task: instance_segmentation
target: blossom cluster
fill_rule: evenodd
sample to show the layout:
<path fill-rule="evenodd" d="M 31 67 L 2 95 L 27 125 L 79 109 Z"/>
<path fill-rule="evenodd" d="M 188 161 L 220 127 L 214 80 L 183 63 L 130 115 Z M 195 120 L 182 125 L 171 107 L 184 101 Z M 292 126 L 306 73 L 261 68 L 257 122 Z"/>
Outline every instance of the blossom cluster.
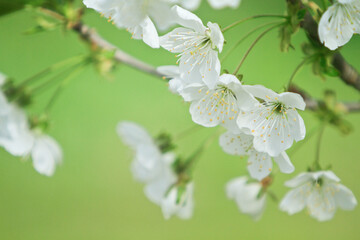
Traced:
<path fill-rule="evenodd" d="M 12 155 L 26 159 L 31 156 L 35 170 L 46 176 L 53 176 L 56 166 L 62 162 L 62 150 L 56 141 L 51 137 L 42 132 L 42 128 L 35 125 L 31 126 L 24 110 L 17 105 L 16 103 L 9 101 L 4 91 L 0 90 L 0 146 L 1 146 Z M 5 84 L 8 78 L 4 75 L 0 75 L 0 88 L 5 88 Z"/>
<path fill-rule="evenodd" d="M 234 74 L 224 73 L 219 57 L 223 50 L 225 41 L 224 32 L 217 23 L 209 22 L 205 24 L 199 17 L 190 11 L 199 7 L 202 0 L 82 0 L 86 6 L 95 10 L 105 17 L 117 27 L 129 31 L 134 39 L 140 39 L 153 48 L 162 48 L 174 54 L 177 59 L 176 65 L 161 66 L 157 68 L 157 72 L 169 80 L 169 90 L 190 104 L 189 111 L 193 122 L 206 128 L 223 127 L 223 133 L 219 138 L 219 144 L 225 153 L 237 156 L 246 156 L 249 176 L 240 176 L 229 181 L 225 188 L 228 198 L 235 201 L 240 211 L 251 216 L 255 220 L 260 219 L 264 211 L 273 177 L 274 161 L 280 172 L 288 174 L 293 173 L 295 168 L 286 152 L 296 142 L 303 140 L 306 134 L 305 123 L 298 111 L 305 111 L 306 104 L 302 96 L 292 92 L 284 92 L 278 93 L 261 85 L 246 85 Z M 165 148 L 142 127 L 132 122 L 120 122 L 117 128 L 117 133 L 135 154 L 131 169 L 135 179 L 144 184 L 144 192 L 148 199 L 160 207 L 165 219 L 175 216 L 184 219 L 192 218 L 194 208 L 194 182 L 191 175 L 191 161 L 185 162 L 170 149 Z M 0 73 L 0 145 L 12 155 L 26 159 L 31 157 L 35 170 L 46 176 L 53 176 L 56 166 L 62 162 L 62 150 L 56 141 L 45 133 L 44 126 L 30 118 L 23 107 L 7 94 L 7 77 Z M 319 168 L 302 173 L 284 184 L 293 189 L 287 193 L 280 203 L 279 208 L 291 215 L 306 208 L 311 216 L 320 221 L 326 221 L 333 217 L 337 208 L 352 210 L 357 205 L 357 201 L 351 191 L 339 183 L 340 179 L 331 171 L 325 171 Z M 319 23 L 318 33 L 320 41 L 330 50 L 335 50 L 349 42 L 353 35 L 360 33 L 360 0 L 337 0 L 323 13 Z M 209 4 L 216 9 L 227 7 L 237 8 L 242 0 L 208 0 Z M 160 37 L 158 31 L 167 32 Z M 180 26 L 168 31 L 169 27 Z"/>
<path fill-rule="evenodd" d="M 277 164 L 281 172 L 289 174 L 295 169 L 286 152 L 295 142 L 305 139 L 306 130 L 304 122 L 297 110 L 305 111 L 305 102 L 299 94 L 289 92 L 277 93 L 260 85 L 245 85 L 234 75 L 221 73 L 221 64 L 217 54 L 222 52 L 225 40 L 221 29 L 218 24 L 210 22 L 205 26 L 200 18 L 179 6 L 175 6 L 168 10 L 171 20 L 167 21 L 168 24 L 177 24 L 181 26 L 160 37 L 155 33 L 148 39 L 143 28 L 139 33 L 135 31 L 133 25 L 126 24 L 117 17 L 119 13 L 107 10 L 106 6 L 102 10 L 85 0 L 87 6 L 106 13 L 107 17 L 114 19 L 116 25 L 130 29 L 134 38 L 143 38 L 144 42 L 153 47 L 161 47 L 176 55 L 178 66 L 162 66 L 157 69 L 165 78 L 170 79 L 169 84 L 170 91 L 181 96 L 185 101 L 190 103 L 190 113 L 195 123 L 208 128 L 219 126 L 225 127 L 226 132 L 220 136 L 219 144 L 228 155 L 248 156 L 248 170 L 252 179 L 241 177 L 232 180 L 225 186 L 228 197 L 236 201 L 240 211 L 251 216 L 256 220 L 260 218 L 266 205 L 266 191 L 272 181 L 270 175 L 273 168 L 273 159 Z M 174 214 L 184 219 L 191 217 L 193 208 L 193 181 L 185 182 L 185 194 L 180 193 L 179 188 L 183 183 L 173 164 L 175 157 L 174 153 L 162 153 L 143 128 L 133 123 L 119 123 L 118 132 L 123 139 L 136 153 L 132 168 L 135 178 L 144 183 L 146 196 L 155 203 L 161 206 L 165 219 Z M 280 209 L 291 214 L 302 210 L 306 205 L 312 216 L 320 221 L 329 220 L 333 215 L 337 207 L 347 210 L 353 209 L 357 203 L 350 190 L 337 183 L 341 181 L 330 171 L 320 171 L 301 174 L 285 184 L 295 188 L 286 195 L 280 205 Z M 169 6 L 169 2 L 157 0 L 155 5 L 160 4 Z M 153 13 L 149 9 L 144 16 L 151 17 Z M 330 48 L 329 42 L 328 38 L 324 40 L 326 46 Z M 137 9 L 143 9 L 141 3 L 137 3 Z M 324 27 L 320 21 L 320 29 Z M 325 39 L 321 33 L 320 38 Z"/>

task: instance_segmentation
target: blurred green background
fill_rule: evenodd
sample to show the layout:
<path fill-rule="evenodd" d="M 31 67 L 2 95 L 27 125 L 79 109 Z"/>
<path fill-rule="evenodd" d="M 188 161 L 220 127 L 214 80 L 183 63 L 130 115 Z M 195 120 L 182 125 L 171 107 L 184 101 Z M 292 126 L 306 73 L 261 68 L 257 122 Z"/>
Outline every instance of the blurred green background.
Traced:
<path fill-rule="evenodd" d="M 158 239 L 278 239 L 360 239 L 360 206 L 351 212 L 339 210 L 331 222 L 320 223 L 306 215 L 305 211 L 290 217 L 286 213 L 278 211 L 278 204 L 269 199 L 264 216 L 259 222 L 253 222 L 248 216 L 240 214 L 234 202 L 226 199 L 224 188 L 226 182 L 237 176 L 246 174 L 246 160 L 224 154 L 216 142 L 201 156 L 195 175 L 195 195 L 196 205 L 194 217 L 187 222 L 174 218 L 168 221 L 163 219 L 160 209 L 145 198 L 142 185 L 134 181 L 129 170 L 132 154 L 121 142 L 115 132 L 115 125 L 122 120 L 130 120 L 142 124 L 154 135 L 163 129 L 176 135 L 193 126 L 188 110 L 188 104 L 169 92 L 165 83 L 153 77 L 122 65 L 113 73 L 114 77 L 111 81 L 100 77 L 93 67 L 89 66 L 67 87 L 52 109 L 51 116 L 53 123 L 50 134 L 58 140 L 64 150 L 64 161 L 52 178 L 41 176 L 33 168 L 30 161 L 22 161 L 0 150 L 0 239 L 8 240 L 53 239 Z M 35 14 L 22 10 L 0 18 L 0 71 L 20 81 L 52 64 L 87 51 L 87 47 L 80 42 L 76 34 L 59 30 L 32 35 L 23 35 L 24 31 L 35 25 Z M 303 56 L 299 47 L 306 38 L 302 31 L 296 35 L 293 43 L 297 50 L 280 54 L 278 33 L 274 30 L 258 44 L 241 69 L 246 84 L 261 84 L 280 91 Z M 326 128 L 321 151 L 321 162 L 324 166 L 331 164 L 335 173 L 341 178 L 343 184 L 350 188 L 360 201 L 359 173 L 360 169 L 360 113 L 346 117 L 356 128 L 350 136 L 343 136 L 337 129 L 330 127 Z M 85 23 L 96 28 L 102 36 L 131 54 L 156 66 L 175 64 L 174 56 L 163 50 L 154 50 L 139 41 L 132 40 L 126 31 L 118 30 L 90 9 L 83 18 Z M 244 17 L 259 14 L 282 14 L 285 10 L 284 1 L 244 0 L 239 9 L 215 11 L 204 1 L 197 13 L 203 20 L 217 22 L 224 26 Z M 359 100 L 359 93 L 335 78 L 328 78 L 325 82 L 311 74 L 311 68 L 307 65 L 294 81 L 317 97 L 321 97 L 325 89 L 336 89 L 340 100 Z M 305 170 L 312 162 L 315 155 L 316 137 L 312 137 L 291 159 L 297 169 L 292 175 L 278 174 L 273 189 L 280 199 L 288 189 L 282 185 L 284 181 Z M 178 141 L 178 152 L 186 157 L 205 139 L 214 133 L 215 129 L 201 129 Z M 347 60 L 360 70 L 360 37 L 356 35 L 342 51 Z M 274 20 L 262 19 L 249 22 L 226 34 L 227 44 L 225 51 L 244 34 L 261 23 Z M 222 65 L 232 72 L 252 41 L 248 40 Z M 39 113 L 44 108 L 52 92 L 36 96 L 33 111 Z M 312 113 L 302 113 L 309 132 L 320 124 Z"/>

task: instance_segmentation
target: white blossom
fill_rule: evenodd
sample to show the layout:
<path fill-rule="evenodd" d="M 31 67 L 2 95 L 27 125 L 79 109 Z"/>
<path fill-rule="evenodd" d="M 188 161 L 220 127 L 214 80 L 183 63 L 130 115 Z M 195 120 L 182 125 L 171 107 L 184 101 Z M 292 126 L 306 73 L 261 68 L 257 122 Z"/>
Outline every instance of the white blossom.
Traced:
<path fill-rule="evenodd" d="M 189 85 L 182 90 L 181 93 L 185 101 L 191 101 L 190 111 L 193 121 L 196 123 L 206 127 L 214 127 L 220 124 L 232 131 L 238 131 L 238 128 L 236 124 L 236 119 L 239 114 L 240 110 L 248 110 L 253 108 L 256 102 L 256 101 L 243 87 L 239 80 L 234 75 L 224 74 L 218 79 L 214 88 L 210 88 L 203 83 L 194 83 Z"/>
<path fill-rule="evenodd" d="M 24 112 L 13 104 L 8 103 L 4 95 L 0 92 L 0 145 L 5 148 L 6 151 L 15 156 L 19 156 L 23 157 L 29 154 L 34 144 L 34 137 L 30 130 L 25 112 Z"/>
<path fill-rule="evenodd" d="M 220 136 L 219 143 L 223 150 L 227 153 L 232 155 L 249 156 L 248 159 L 247 167 L 251 177 L 256 179 L 260 181 L 266 177 L 271 173 L 273 167 L 271 158 L 270 154 L 259 152 L 253 147 L 253 136 L 249 135 L 243 133 L 235 134 L 229 131 Z M 277 157 L 273 157 L 274 161 L 278 164 L 281 172 L 286 173 L 290 173 L 294 171 L 294 167 L 289 158 L 287 154 L 284 152 Z"/>
<path fill-rule="evenodd" d="M 264 211 L 266 203 L 266 194 L 261 194 L 262 187 L 261 183 L 257 182 L 248 183 L 247 177 L 238 177 L 228 182 L 226 186 L 226 192 L 228 198 L 235 201 L 240 211 L 245 214 L 249 215 L 255 220 L 259 220 L 261 217 Z"/>
<path fill-rule="evenodd" d="M 157 178 L 161 173 L 163 169 L 162 154 L 160 150 L 146 130 L 137 124 L 130 122 L 122 122 L 118 124 L 117 129 L 118 134 L 127 145 L 132 148 L 135 153 L 135 157 L 131 165 L 131 169 L 135 179 L 138 181 L 145 183 L 149 182 Z"/>
<path fill-rule="evenodd" d="M 352 38 L 353 34 L 360 34 L 360 0 L 339 0 L 328 8 L 321 18 L 318 29 L 320 40 L 325 46 L 331 50 L 334 50 L 341 46 L 345 45 Z"/>
<path fill-rule="evenodd" d="M 226 7 L 237 8 L 239 5 L 241 1 L 242 0 L 208 0 L 209 3 L 213 8 L 218 9 L 224 8 Z M 198 8 L 201 2 L 201 0 L 180 0 L 179 2 L 181 6 L 182 6 L 187 9 L 192 10 L 194 10 Z"/>
<path fill-rule="evenodd" d="M 176 22 L 184 27 L 177 28 L 160 38 L 160 45 L 167 50 L 174 53 L 178 53 L 180 72 L 184 74 L 184 78 L 190 81 L 193 79 L 202 79 L 211 88 L 215 87 L 215 85 L 220 73 L 220 62 L 218 58 L 218 52 L 221 52 L 224 44 L 224 37 L 218 24 L 209 22 L 206 28 L 197 16 L 190 12 L 175 5 L 172 9 L 172 13 Z"/>
<path fill-rule="evenodd" d="M 194 202 L 193 193 L 194 189 L 194 185 L 191 181 L 191 183 L 186 184 L 184 192 L 180 191 L 178 186 L 176 186 L 172 187 L 170 191 L 166 194 L 166 197 L 162 199 L 161 206 L 164 218 L 167 219 L 171 218 L 171 216 L 175 215 L 182 219 L 189 219 L 193 216 Z M 178 195 L 181 194 L 180 196 Z"/>
<path fill-rule="evenodd" d="M 38 135 L 35 134 L 34 144 L 31 151 L 31 155 L 33 163 L 35 170 L 41 174 L 48 176 L 52 176 L 54 173 L 57 165 L 61 164 L 63 155 L 61 148 L 57 142 L 54 139 L 47 135 L 42 134 Z"/>
<path fill-rule="evenodd" d="M 62 157 L 62 152 L 60 147 L 55 140 L 36 129 L 31 129 L 28 122 L 28 119 L 25 112 L 13 103 L 9 103 L 5 95 L 0 90 L 0 145 L 11 154 L 15 156 L 26 158 L 31 155 L 34 167 L 36 171 L 43 175 L 50 176 L 54 174 L 57 165 L 61 163 Z"/>
<path fill-rule="evenodd" d="M 340 180 L 332 171 L 321 171 L 317 172 L 308 172 L 300 174 L 291 180 L 287 181 L 285 185 L 294 189 L 288 192 L 280 203 L 280 209 L 291 215 L 301 211 L 306 207 L 310 215 L 319 221 L 326 221 L 332 219 L 337 208 L 340 208 L 344 210 L 353 210 L 357 204 L 357 201 L 351 191 L 343 185 L 339 184 Z"/>
<path fill-rule="evenodd" d="M 238 116 L 237 123 L 239 128 L 254 136 L 253 144 L 255 149 L 260 152 L 265 152 L 274 157 L 278 156 L 287 149 L 291 147 L 294 140 L 297 141 L 304 139 L 306 130 L 303 119 L 301 118 L 296 109 L 305 110 L 305 103 L 303 99 L 299 94 L 287 92 L 279 94 L 260 85 L 255 86 L 245 86 L 243 87 L 255 97 L 261 100 L 254 109 L 248 111 L 244 111 Z"/>
<path fill-rule="evenodd" d="M 174 23 L 172 20 L 170 9 L 173 1 L 169 0 L 130 0 L 132 1 L 124 0 L 83 0 L 84 4 L 89 8 L 91 8 L 101 13 L 111 21 L 119 28 L 125 28 L 131 33 L 133 38 L 138 39 L 142 39 L 145 43 L 154 48 L 159 48 L 159 39 L 157 31 L 153 21 L 155 22 L 160 29 L 164 30 Z"/>

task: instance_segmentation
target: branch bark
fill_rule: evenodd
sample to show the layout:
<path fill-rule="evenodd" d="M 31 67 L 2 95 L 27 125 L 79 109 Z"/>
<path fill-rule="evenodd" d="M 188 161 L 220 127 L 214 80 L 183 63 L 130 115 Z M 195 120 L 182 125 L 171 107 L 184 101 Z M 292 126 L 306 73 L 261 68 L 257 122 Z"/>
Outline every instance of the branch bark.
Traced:
<path fill-rule="evenodd" d="M 83 40 L 88 42 L 93 45 L 106 50 L 114 50 L 115 54 L 114 56 L 115 60 L 119 62 L 127 65 L 136 69 L 157 77 L 162 77 L 162 75 L 152 66 L 132 56 L 121 50 L 101 37 L 96 31 L 85 25 L 81 23 L 78 23 L 71 28 L 78 33 Z"/>
<path fill-rule="evenodd" d="M 350 64 L 343 57 L 339 51 L 333 54 L 332 63 L 333 67 L 339 71 L 341 80 L 348 85 L 360 91 L 360 75 L 358 71 Z M 324 47 L 319 38 L 318 33 L 318 25 L 309 12 L 307 11 L 303 21 L 301 24 L 301 28 L 303 28 L 307 35 L 313 42 L 317 42 L 320 46 Z M 290 4 L 301 4 L 304 9 L 305 7 L 300 0 L 285 0 Z"/>
<path fill-rule="evenodd" d="M 298 93 L 299 94 L 304 98 L 306 105 L 306 109 L 312 111 L 317 111 L 321 106 L 325 104 L 323 101 L 312 98 L 309 94 L 302 89 L 297 86 L 293 84 L 292 84 L 289 89 L 290 92 Z M 350 112 L 354 113 L 355 112 L 360 112 L 360 102 L 341 102 L 341 103 L 343 106 L 345 111 L 350 113 Z"/>

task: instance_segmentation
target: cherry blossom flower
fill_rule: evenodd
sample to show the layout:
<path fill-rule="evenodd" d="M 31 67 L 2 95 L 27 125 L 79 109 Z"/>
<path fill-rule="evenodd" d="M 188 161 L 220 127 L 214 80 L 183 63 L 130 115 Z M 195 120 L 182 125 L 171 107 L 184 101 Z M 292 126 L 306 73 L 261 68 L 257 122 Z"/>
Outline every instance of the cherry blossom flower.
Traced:
<path fill-rule="evenodd" d="M 60 147 L 54 139 L 44 134 L 36 128 L 30 129 L 25 112 L 14 104 L 8 102 L 6 98 L 2 92 L 0 92 L 0 145 L 12 155 L 26 158 L 31 155 L 34 168 L 38 172 L 43 175 L 50 176 L 54 174 L 56 166 L 60 164 L 62 160 L 62 152 Z"/>
<path fill-rule="evenodd" d="M 239 211 L 252 217 L 255 221 L 260 219 L 265 209 L 266 201 L 266 194 L 261 194 L 262 187 L 261 183 L 257 182 L 253 182 L 249 183 L 247 177 L 238 177 L 228 182 L 226 186 L 226 192 L 228 198 L 235 201 L 239 209 Z"/>
<path fill-rule="evenodd" d="M 40 135 L 34 134 L 34 144 L 31 151 L 31 155 L 33 163 L 35 170 L 41 174 L 48 176 L 52 176 L 54 173 L 57 165 L 61 164 L 63 156 L 61 148 L 57 142 L 51 137 L 47 135 L 43 134 L 38 134 Z"/>
<path fill-rule="evenodd" d="M 194 185 L 191 181 L 191 183 L 186 184 L 184 192 L 180 192 L 179 187 L 177 186 L 172 187 L 170 191 L 166 194 L 166 197 L 162 199 L 161 205 L 162 211 L 165 219 L 167 219 L 171 218 L 171 216 L 175 215 L 182 219 L 189 219 L 193 216 L 194 202 L 193 192 L 194 190 Z M 177 195 L 181 194 L 181 196 Z"/>
<path fill-rule="evenodd" d="M 340 180 L 332 171 L 319 171 L 317 172 L 308 172 L 300 174 L 291 180 L 287 181 L 285 185 L 294 189 L 288 192 L 280 203 L 280 209 L 287 212 L 288 214 L 292 215 L 301 211 L 306 207 L 311 217 L 315 218 L 319 221 L 326 221 L 332 219 L 338 207 L 344 210 L 353 210 L 357 204 L 357 201 L 351 191 L 343 185 L 339 184 Z"/>
<path fill-rule="evenodd" d="M 135 154 L 134 160 L 131 165 L 131 169 L 135 179 L 140 182 L 147 183 L 157 178 L 162 172 L 164 163 L 162 161 L 163 155 L 160 150 L 146 130 L 137 124 L 130 122 L 120 122 L 117 127 L 117 131 L 119 135 L 126 144 L 134 150 Z"/>
<path fill-rule="evenodd" d="M 224 74 L 218 80 L 214 88 L 210 88 L 203 83 L 197 83 L 191 84 L 182 90 L 181 94 L 185 101 L 191 101 L 190 111 L 193 121 L 198 124 L 207 127 L 214 127 L 220 124 L 233 131 L 237 131 L 239 130 L 236 124 L 236 120 L 241 110 L 248 110 L 254 108 L 256 101 L 243 87 L 239 80 L 234 75 Z"/>
<path fill-rule="evenodd" d="M 145 183 L 144 192 L 147 198 L 152 202 L 160 206 L 162 210 L 165 219 L 169 219 L 171 216 L 175 215 L 183 219 L 187 219 L 192 216 L 194 203 L 193 202 L 193 183 L 188 183 L 185 187 L 184 193 L 181 193 L 180 199 L 178 199 L 178 193 L 179 186 L 176 185 L 178 178 L 175 173 L 172 166 L 176 158 L 176 156 L 172 152 L 162 153 L 146 130 L 137 124 L 130 122 L 120 122 L 117 127 L 117 131 L 118 133 L 125 143 L 135 151 L 135 158 L 132 164 L 132 171 L 136 180 Z"/>
<path fill-rule="evenodd" d="M 325 46 L 331 50 L 334 50 L 346 44 L 352 38 L 353 34 L 360 34 L 360 0 L 339 0 L 328 8 L 321 18 L 318 29 L 320 40 Z"/>
<path fill-rule="evenodd" d="M 242 111 L 237 119 L 237 123 L 239 128 L 254 136 L 253 144 L 255 149 L 260 152 L 264 152 L 274 157 L 278 156 L 287 149 L 291 147 L 294 140 L 297 141 L 304 139 L 306 130 L 303 119 L 301 118 L 296 109 L 305 110 L 305 103 L 303 99 L 299 94 L 287 92 L 279 94 L 260 85 L 255 86 L 244 86 L 245 89 L 257 98 L 261 100 L 254 109 L 247 111 Z"/>
<path fill-rule="evenodd" d="M 220 73 L 220 62 L 218 58 L 218 52 L 222 51 L 224 40 L 221 30 L 218 24 L 209 22 L 206 28 L 200 19 L 192 13 L 178 6 L 174 6 L 172 9 L 172 13 L 174 16 L 176 22 L 184 27 L 177 28 L 160 38 L 160 46 L 167 50 L 174 53 L 178 53 L 180 72 L 184 74 L 184 78 L 191 80 L 192 79 L 202 79 L 211 88 L 215 87 L 218 78 Z"/>
<path fill-rule="evenodd" d="M 89 8 L 91 8 L 102 14 L 115 24 L 118 28 L 125 28 L 131 33 L 133 38 L 138 39 L 142 39 L 145 43 L 154 48 L 159 48 L 159 39 L 156 27 L 153 22 L 154 21 L 160 29 L 164 30 L 174 23 L 170 11 L 172 4 L 172 0 L 130 0 L 132 1 L 124 0 L 83 0 L 84 4 Z"/>
<path fill-rule="evenodd" d="M 271 173 L 273 167 L 271 158 L 272 158 L 269 154 L 256 151 L 256 150 L 253 146 L 253 136 L 244 134 L 244 133 L 235 134 L 229 131 L 220 136 L 219 143 L 223 150 L 227 153 L 233 155 L 248 156 L 248 167 L 247 167 L 251 177 L 256 179 L 260 181 L 266 177 Z M 289 158 L 287 154 L 284 152 L 278 156 L 273 158 L 275 162 L 279 165 L 281 172 L 286 173 L 291 173 L 294 171 L 294 167 Z"/>

